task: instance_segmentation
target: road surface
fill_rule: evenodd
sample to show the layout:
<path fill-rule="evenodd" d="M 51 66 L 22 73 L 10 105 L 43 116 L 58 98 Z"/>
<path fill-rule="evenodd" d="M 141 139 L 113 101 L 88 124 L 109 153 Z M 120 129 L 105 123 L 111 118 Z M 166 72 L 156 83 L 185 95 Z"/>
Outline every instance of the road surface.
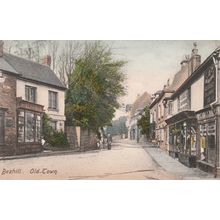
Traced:
<path fill-rule="evenodd" d="M 165 170 L 155 162 L 149 154 L 139 145 L 127 141 L 125 141 L 120 143 L 113 143 L 111 150 L 104 149 L 87 152 L 68 155 L 29 158 L 0 161 L 0 178 L 3 179 L 69 179 L 73 180 L 86 179 L 105 179 L 109 180 L 114 179 L 118 180 L 125 179 L 143 180 L 150 179 L 148 180 L 161 179 L 178 179 L 179 177 Z"/>

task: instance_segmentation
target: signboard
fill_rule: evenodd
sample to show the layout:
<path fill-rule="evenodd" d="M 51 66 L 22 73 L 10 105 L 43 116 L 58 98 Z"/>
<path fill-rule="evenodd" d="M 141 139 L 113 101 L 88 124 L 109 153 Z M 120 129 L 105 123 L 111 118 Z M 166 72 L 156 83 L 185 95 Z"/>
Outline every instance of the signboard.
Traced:
<path fill-rule="evenodd" d="M 215 101 L 216 97 L 216 69 L 214 64 L 212 64 L 205 70 L 204 75 L 204 107 L 208 106 L 210 104 Z"/>
<path fill-rule="evenodd" d="M 190 89 L 185 90 L 179 97 L 178 102 L 178 110 L 181 111 L 189 110 L 190 108 Z"/>

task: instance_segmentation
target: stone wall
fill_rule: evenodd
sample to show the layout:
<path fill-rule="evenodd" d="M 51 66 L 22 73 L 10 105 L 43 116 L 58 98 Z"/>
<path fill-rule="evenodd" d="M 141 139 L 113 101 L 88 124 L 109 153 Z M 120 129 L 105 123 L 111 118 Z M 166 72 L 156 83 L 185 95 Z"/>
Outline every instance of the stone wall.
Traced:
<path fill-rule="evenodd" d="M 77 150 L 81 151 L 92 150 L 97 148 L 97 142 L 96 135 L 94 132 L 90 131 L 87 129 L 79 128 L 81 127 L 66 126 L 66 133 L 68 142 L 71 148 Z"/>
<path fill-rule="evenodd" d="M 7 74 L 3 74 L 3 77 L 1 78 L 0 85 L 0 108 L 3 112 L 4 110 L 5 120 L 5 138 L 4 145 L 0 147 L 0 155 L 8 155 L 15 154 L 16 152 L 16 145 L 17 141 L 16 132 L 17 128 L 16 127 L 16 77 L 12 75 Z"/>
<path fill-rule="evenodd" d="M 90 150 L 97 149 L 97 143 L 96 134 L 94 132 L 90 131 L 87 129 L 83 129 L 81 128 L 80 142 L 80 146 L 81 150 L 85 151 L 86 150 Z"/>
<path fill-rule="evenodd" d="M 81 144 L 77 142 L 80 142 L 78 141 L 80 137 L 77 136 L 77 128 L 72 126 L 66 126 L 65 128 L 67 139 L 71 149 L 79 149 L 80 145 Z"/>

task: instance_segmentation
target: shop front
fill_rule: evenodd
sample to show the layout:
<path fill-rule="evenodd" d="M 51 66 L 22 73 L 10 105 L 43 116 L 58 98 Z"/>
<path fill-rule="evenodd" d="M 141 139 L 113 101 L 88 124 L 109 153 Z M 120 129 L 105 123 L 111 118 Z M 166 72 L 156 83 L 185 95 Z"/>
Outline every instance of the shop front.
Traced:
<path fill-rule="evenodd" d="M 198 126 L 199 130 L 198 135 L 198 140 L 199 140 L 197 145 L 198 151 L 197 150 L 198 166 L 199 168 L 207 172 L 212 172 L 212 174 L 215 170 L 217 160 L 217 156 L 216 135 L 216 118 L 211 108 L 208 108 L 201 111 L 197 112 Z"/>
<path fill-rule="evenodd" d="M 40 152 L 42 149 L 41 141 L 42 137 L 42 126 L 43 110 L 43 106 L 33 103 L 18 99 L 17 106 L 17 154 L 22 154 Z"/>
<path fill-rule="evenodd" d="M 185 165 L 189 167 L 196 167 L 196 152 L 197 130 L 197 120 L 194 112 L 192 111 L 183 111 L 166 120 L 167 125 L 168 123 L 169 131 L 169 155 L 175 158 L 178 158 L 179 161 Z"/>

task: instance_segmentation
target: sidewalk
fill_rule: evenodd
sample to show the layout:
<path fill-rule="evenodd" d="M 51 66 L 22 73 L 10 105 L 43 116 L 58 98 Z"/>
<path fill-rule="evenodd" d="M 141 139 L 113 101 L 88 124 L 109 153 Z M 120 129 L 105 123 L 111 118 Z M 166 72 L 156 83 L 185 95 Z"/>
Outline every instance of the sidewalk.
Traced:
<path fill-rule="evenodd" d="M 154 160 L 157 163 L 164 169 L 169 172 L 174 174 L 178 176 L 182 179 L 189 180 L 204 179 L 215 179 L 213 174 L 211 174 L 204 172 L 201 170 L 197 168 L 191 168 L 187 167 L 181 163 L 176 159 L 173 158 L 159 148 L 157 147 L 152 147 L 152 144 L 140 143 L 145 150 Z"/>
<path fill-rule="evenodd" d="M 19 155 L 9 156 L 0 157 L 0 161 L 3 160 L 8 160 L 23 159 L 27 158 L 44 157 L 52 156 L 67 155 L 81 153 L 81 152 L 75 150 L 71 150 L 55 151 L 45 150 L 43 151 L 38 153 L 26 154 Z"/>

